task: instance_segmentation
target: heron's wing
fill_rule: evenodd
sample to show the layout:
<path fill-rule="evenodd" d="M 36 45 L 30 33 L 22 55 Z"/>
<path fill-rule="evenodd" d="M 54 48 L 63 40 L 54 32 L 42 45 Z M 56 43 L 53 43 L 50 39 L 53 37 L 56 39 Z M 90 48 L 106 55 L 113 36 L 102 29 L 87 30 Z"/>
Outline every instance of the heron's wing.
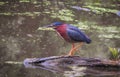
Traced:
<path fill-rule="evenodd" d="M 73 26 L 69 26 L 67 29 L 67 33 L 70 39 L 77 42 L 83 42 L 90 43 L 92 41 L 84 34 L 86 33 L 84 33 L 79 29 L 78 28 Z"/>

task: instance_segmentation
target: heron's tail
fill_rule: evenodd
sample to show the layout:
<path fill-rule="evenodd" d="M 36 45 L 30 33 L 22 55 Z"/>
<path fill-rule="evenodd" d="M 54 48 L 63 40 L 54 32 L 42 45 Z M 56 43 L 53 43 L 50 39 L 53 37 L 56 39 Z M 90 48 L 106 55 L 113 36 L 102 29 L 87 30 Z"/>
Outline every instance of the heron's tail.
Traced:
<path fill-rule="evenodd" d="M 86 41 L 87 44 L 91 43 L 92 41 L 89 37 Z"/>

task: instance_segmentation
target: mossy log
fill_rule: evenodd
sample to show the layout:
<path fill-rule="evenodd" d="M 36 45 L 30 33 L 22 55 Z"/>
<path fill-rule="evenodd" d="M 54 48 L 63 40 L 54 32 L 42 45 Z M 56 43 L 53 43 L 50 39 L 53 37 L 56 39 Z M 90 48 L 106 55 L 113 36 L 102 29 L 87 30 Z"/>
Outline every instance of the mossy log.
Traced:
<path fill-rule="evenodd" d="M 106 75 L 104 74 L 110 75 L 114 75 L 112 74 L 119 75 L 120 75 L 120 61 L 103 60 L 96 58 L 84 58 L 77 56 L 50 56 L 52 57 L 40 58 L 29 58 L 24 60 L 24 65 L 27 67 L 37 68 L 41 68 L 56 72 L 61 72 L 77 70 L 78 72 L 78 68 L 80 70 L 79 73 L 81 71 L 87 74 L 100 75 L 98 74 L 102 75 Z"/>

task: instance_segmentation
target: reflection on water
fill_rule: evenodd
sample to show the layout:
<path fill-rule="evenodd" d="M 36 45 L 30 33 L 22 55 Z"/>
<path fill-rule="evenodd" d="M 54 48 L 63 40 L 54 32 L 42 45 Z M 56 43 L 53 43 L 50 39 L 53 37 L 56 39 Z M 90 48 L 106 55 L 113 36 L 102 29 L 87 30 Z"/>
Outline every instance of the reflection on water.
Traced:
<path fill-rule="evenodd" d="M 120 11 L 119 4 L 119 0 L 114 1 L 114 0 L 108 1 L 110 0 L 104 0 L 106 1 L 101 0 L 93 1 L 95 0 L 83 1 L 71 1 L 73 0 L 67 1 L 67 0 L 63 2 L 59 0 L 55 1 L 43 0 L 39 1 L 35 0 L 20 0 L 12 2 L 8 0 L 9 1 L 0 1 L 0 40 L 0 60 L 1 62 L 0 67 L 2 67 L 0 71 L 0 77 L 14 77 L 18 76 L 22 77 L 31 76 L 31 77 L 36 76 L 40 76 L 44 77 L 48 75 L 47 77 L 62 77 L 58 74 L 56 74 L 40 69 L 25 69 L 23 65 L 5 64 L 3 63 L 6 61 L 22 61 L 26 58 L 31 57 L 29 58 L 36 57 L 43 57 L 57 55 L 62 55 L 68 53 L 69 50 L 71 46 L 70 44 L 59 38 L 55 32 L 51 30 L 47 30 L 39 29 L 42 27 L 51 23 L 55 21 L 61 21 L 72 24 L 80 28 L 85 31 L 85 33 L 91 37 L 92 41 L 92 43 L 88 45 L 85 44 L 80 50 L 81 51 L 77 54 L 84 57 L 94 57 L 103 58 L 109 59 L 109 52 L 108 47 L 111 47 L 120 48 L 120 34 L 120 22 L 119 9 Z M 87 10 L 85 9 L 89 10 L 91 11 L 85 11 Z M 78 10 L 81 9 L 83 10 Z"/>

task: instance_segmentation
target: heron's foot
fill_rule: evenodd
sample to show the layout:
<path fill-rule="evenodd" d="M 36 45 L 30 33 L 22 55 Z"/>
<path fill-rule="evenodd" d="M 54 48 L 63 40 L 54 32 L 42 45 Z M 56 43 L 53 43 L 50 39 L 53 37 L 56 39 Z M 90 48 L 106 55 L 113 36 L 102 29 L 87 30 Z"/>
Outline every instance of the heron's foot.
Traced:
<path fill-rule="evenodd" d="M 71 50 L 70 50 L 68 55 L 71 56 L 75 55 L 74 54 L 78 49 L 79 48 L 83 45 L 82 41 L 80 44 L 74 47 L 74 45 Z"/>
<path fill-rule="evenodd" d="M 72 48 L 74 49 L 70 50 L 68 56 L 73 56 L 76 51 L 76 49 Z"/>

